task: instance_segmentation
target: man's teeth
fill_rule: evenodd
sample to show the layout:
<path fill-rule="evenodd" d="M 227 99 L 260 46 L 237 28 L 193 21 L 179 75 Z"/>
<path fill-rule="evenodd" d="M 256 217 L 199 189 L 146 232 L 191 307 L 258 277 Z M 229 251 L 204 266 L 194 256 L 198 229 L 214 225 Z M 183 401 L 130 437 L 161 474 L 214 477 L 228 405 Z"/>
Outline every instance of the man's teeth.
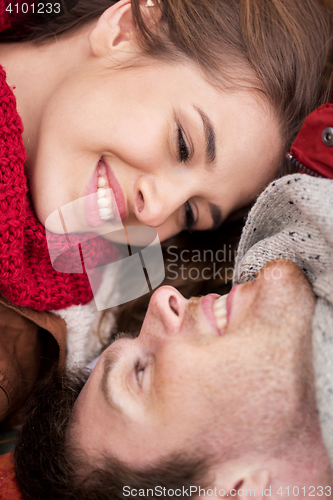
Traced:
<path fill-rule="evenodd" d="M 226 306 L 228 294 L 222 296 L 214 302 L 213 307 L 214 315 L 219 329 L 223 329 L 227 327 L 227 310 Z"/>
<path fill-rule="evenodd" d="M 102 188 L 107 185 L 107 180 L 103 177 L 102 176 L 98 176 L 98 188 Z"/>
<path fill-rule="evenodd" d="M 97 201 L 99 212 L 100 218 L 103 220 L 109 220 L 114 218 L 114 213 L 112 207 L 112 203 L 107 190 L 108 186 L 108 182 L 106 177 L 99 172 L 98 178 L 97 189 Z"/>
<path fill-rule="evenodd" d="M 101 198 L 106 197 L 107 193 L 107 190 L 103 188 L 98 188 L 97 192 L 98 198 Z"/>

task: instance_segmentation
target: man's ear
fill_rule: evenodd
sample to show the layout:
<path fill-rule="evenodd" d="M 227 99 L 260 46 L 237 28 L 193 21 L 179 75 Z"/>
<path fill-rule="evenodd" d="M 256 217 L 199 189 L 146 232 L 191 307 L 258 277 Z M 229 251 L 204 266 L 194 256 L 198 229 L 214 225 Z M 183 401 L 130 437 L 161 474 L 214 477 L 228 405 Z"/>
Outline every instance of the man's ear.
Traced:
<path fill-rule="evenodd" d="M 266 496 L 272 496 L 267 493 L 270 487 L 270 475 L 268 471 L 249 467 L 250 468 L 236 467 L 236 470 L 225 471 L 217 472 L 215 478 L 215 486 L 220 494 L 223 494 L 236 500 L 243 500 L 245 496 L 248 500 L 249 497 L 262 498 L 266 498 Z"/>
<path fill-rule="evenodd" d="M 134 43 L 133 45 L 135 28 L 132 13 L 131 0 L 119 0 L 102 14 L 92 31 L 89 40 L 91 49 L 94 56 L 109 59 L 116 53 L 124 53 L 133 54 L 135 50 Z M 157 21 L 156 12 L 156 8 L 151 4 L 151 0 L 140 0 L 142 14 L 146 21 L 150 19 L 152 23 Z"/>

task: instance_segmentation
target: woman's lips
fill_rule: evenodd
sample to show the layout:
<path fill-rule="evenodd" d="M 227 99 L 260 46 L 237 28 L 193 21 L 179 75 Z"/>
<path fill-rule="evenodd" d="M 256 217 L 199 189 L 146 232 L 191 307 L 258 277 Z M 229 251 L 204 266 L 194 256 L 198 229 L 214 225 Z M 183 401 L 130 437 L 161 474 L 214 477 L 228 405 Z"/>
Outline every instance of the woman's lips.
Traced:
<path fill-rule="evenodd" d="M 97 194 L 98 172 L 98 164 L 91 178 L 87 188 L 86 195 L 84 199 L 84 213 L 87 224 L 91 227 L 99 227 L 104 224 L 100 217 L 97 202 Z"/>
<path fill-rule="evenodd" d="M 105 159 L 102 157 L 101 162 L 105 164 L 106 170 L 106 174 L 109 184 L 110 188 L 112 189 L 117 206 L 121 220 L 124 224 L 127 218 L 127 212 L 125 198 L 121 187 L 112 169 Z"/>
<path fill-rule="evenodd" d="M 91 178 L 86 192 L 86 196 L 84 202 L 84 211 L 87 224 L 91 227 L 101 227 L 105 222 L 101 217 L 98 202 L 98 196 L 97 192 L 99 175 L 99 170 L 104 170 L 109 186 L 104 186 L 112 190 L 114 201 L 116 203 L 121 221 L 124 223 L 127 218 L 127 214 L 125 198 L 123 192 L 119 183 L 110 166 L 102 157 L 97 166 Z M 113 212 L 117 212 L 116 207 L 111 207 Z M 115 218 L 119 221 L 118 217 Z"/>

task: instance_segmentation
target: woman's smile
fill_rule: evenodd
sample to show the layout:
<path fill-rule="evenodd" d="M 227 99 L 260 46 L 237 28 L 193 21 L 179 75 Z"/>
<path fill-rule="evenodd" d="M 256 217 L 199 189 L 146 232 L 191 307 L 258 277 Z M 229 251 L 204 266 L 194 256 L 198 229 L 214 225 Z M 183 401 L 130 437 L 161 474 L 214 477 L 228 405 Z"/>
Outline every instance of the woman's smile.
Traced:
<path fill-rule="evenodd" d="M 125 222 L 127 217 L 126 205 L 123 192 L 110 166 L 101 157 L 88 185 L 84 202 L 84 213 L 87 224 L 92 227 L 98 227 L 102 225 L 107 221 Z"/>

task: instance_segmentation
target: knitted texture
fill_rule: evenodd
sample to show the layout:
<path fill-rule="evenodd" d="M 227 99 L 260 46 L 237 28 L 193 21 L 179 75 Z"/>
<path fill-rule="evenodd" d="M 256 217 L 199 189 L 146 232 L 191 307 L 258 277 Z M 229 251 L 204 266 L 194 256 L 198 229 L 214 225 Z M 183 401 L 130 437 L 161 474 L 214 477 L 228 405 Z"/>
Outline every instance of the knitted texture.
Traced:
<path fill-rule="evenodd" d="M 37 310 L 52 310 L 62 309 L 70 306 L 88 303 L 93 297 L 87 275 L 80 269 L 74 269 L 76 273 L 61 273 L 54 270 L 50 260 L 44 228 L 37 218 L 30 201 L 24 166 L 26 157 L 22 139 L 23 126 L 16 109 L 16 100 L 6 81 L 5 71 L 0 66 L 0 293 L 16 305 L 28 307 Z M 85 244 L 85 265 L 91 269 L 104 262 L 107 254 L 109 261 L 115 258 L 116 252 L 114 247 L 104 239 L 95 236 Z M 60 252 L 65 249 L 65 236 L 55 234 L 52 238 L 53 249 L 58 244 Z M 67 251 L 77 254 L 78 247 Z M 100 280 L 97 270 L 93 279 Z"/>
<path fill-rule="evenodd" d="M 253 280 L 255 276 L 266 263 L 275 258 L 287 258 L 293 261 L 304 271 L 312 285 L 317 299 L 312 323 L 314 367 L 316 380 L 316 395 L 323 437 L 333 466 L 333 180 L 315 178 L 302 174 L 294 174 L 283 178 L 271 184 L 258 199 L 250 213 L 242 234 L 235 265 L 234 283 L 242 283 Z"/>

